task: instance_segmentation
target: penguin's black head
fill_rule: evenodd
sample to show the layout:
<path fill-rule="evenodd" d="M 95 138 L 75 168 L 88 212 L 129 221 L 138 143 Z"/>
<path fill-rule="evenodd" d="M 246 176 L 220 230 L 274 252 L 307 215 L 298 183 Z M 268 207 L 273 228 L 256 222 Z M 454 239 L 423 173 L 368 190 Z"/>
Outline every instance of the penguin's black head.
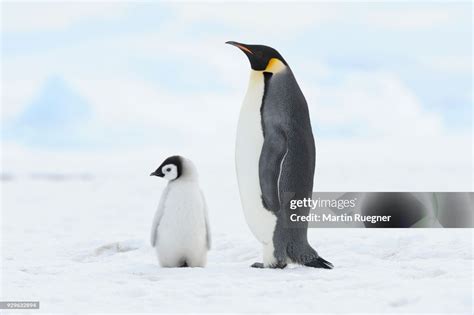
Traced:
<path fill-rule="evenodd" d="M 155 171 L 150 174 L 150 176 L 157 176 L 162 177 L 170 181 L 176 179 L 180 177 L 182 173 L 182 158 L 179 156 L 171 156 L 166 159 Z"/>
<path fill-rule="evenodd" d="M 246 54 L 250 62 L 252 69 L 256 71 L 264 71 L 273 73 L 277 72 L 286 67 L 287 67 L 287 63 L 279 53 L 278 51 L 268 46 L 260 45 L 252 45 L 244 44 L 232 41 L 225 42 L 238 48 Z"/>

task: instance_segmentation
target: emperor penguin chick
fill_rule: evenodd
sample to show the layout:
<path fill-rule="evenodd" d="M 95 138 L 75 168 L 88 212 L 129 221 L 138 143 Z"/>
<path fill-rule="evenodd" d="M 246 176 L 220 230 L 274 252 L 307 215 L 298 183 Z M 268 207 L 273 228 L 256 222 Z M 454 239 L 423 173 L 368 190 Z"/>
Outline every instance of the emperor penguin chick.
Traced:
<path fill-rule="evenodd" d="M 149 176 L 158 176 L 167 179 L 168 183 L 162 194 L 159 205 L 154 217 L 151 233 L 151 244 L 156 250 L 159 262 L 162 267 L 205 267 L 207 259 L 207 252 L 211 246 L 211 240 L 206 202 L 198 182 L 198 175 L 195 167 L 191 161 L 181 156 L 170 156 Z"/>

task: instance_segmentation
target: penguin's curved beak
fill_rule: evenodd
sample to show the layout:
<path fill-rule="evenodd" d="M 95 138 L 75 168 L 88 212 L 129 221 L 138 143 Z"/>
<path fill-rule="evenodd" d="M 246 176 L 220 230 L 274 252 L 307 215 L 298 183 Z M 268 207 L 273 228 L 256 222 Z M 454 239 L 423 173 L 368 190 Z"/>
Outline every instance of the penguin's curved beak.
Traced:
<path fill-rule="evenodd" d="M 255 54 L 244 44 L 233 41 L 227 41 L 226 44 L 229 44 L 234 46 L 240 49 L 245 53 L 247 54 L 248 53 L 252 55 Z"/>

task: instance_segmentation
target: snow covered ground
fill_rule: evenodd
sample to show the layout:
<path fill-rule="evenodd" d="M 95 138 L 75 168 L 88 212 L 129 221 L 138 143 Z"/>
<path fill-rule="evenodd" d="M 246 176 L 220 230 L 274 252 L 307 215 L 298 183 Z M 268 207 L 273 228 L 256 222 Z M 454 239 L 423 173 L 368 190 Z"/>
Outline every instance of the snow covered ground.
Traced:
<path fill-rule="evenodd" d="M 213 236 L 213 248 L 209 255 L 207 268 L 162 269 L 158 266 L 154 251 L 147 242 L 152 217 L 164 182 L 156 178 L 116 176 L 51 177 L 42 175 L 17 177 L 4 175 L 1 183 L 2 195 L 2 300 L 37 300 L 41 302 L 40 312 L 88 312 L 324 312 L 395 313 L 406 312 L 427 313 L 442 312 L 472 314 L 473 292 L 473 253 L 472 230 L 444 229 L 418 230 L 310 229 L 310 239 L 321 255 L 335 265 L 334 270 L 318 270 L 297 266 L 281 270 L 262 270 L 249 268 L 250 263 L 260 260 L 260 248 L 247 228 L 239 204 L 220 208 L 211 201 L 210 213 Z"/>

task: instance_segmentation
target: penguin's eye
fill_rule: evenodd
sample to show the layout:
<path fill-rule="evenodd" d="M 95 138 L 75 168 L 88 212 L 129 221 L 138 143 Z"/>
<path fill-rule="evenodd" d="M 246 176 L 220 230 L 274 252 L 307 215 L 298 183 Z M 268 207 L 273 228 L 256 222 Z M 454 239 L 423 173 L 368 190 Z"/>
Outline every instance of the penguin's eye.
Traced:
<path fill-rule="evenodd" d="M 255 54 L 257 57 L 261 58 L 263 55 L 262 51 L 256 51 Z"/>
<path fill-rule="evenodd" d="M 171 168 L 166 168 L 166 172 L 170 172 L 171 170 Z"/>

